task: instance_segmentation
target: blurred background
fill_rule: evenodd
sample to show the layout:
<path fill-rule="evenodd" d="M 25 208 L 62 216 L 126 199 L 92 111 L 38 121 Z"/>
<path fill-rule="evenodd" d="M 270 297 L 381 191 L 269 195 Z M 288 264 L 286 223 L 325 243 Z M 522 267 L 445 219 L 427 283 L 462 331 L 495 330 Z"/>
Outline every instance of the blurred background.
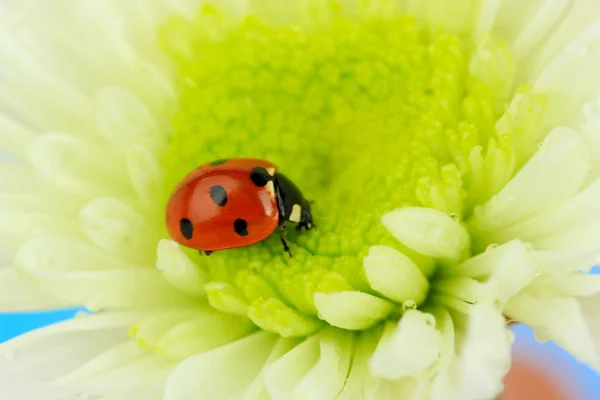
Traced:
<path fill-rule="evenodd" d="M 543 343 L 538 343 L 534 338 L 532 330 L 524 326 L 515 326 L 516 339 L 513 349 L 513 368 L 505 380 L 506 389 L 499 400 L 600 400 L 600 376 L 590 368 L 578 362 L 568 354 L 551 342 Z M 0 313 L 0 342 L 7 340 L 24 332 L 62 320 L 70 318 L 83 309 L 69 309 L 65 310 L 37 313 Z"/>

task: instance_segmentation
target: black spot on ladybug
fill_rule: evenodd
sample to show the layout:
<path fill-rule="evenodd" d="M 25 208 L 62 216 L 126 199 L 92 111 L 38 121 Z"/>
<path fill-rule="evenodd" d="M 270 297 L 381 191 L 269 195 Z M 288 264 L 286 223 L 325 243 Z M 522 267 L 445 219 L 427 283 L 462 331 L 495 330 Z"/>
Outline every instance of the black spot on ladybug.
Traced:
<path fill-rule="evenodd" d="M 255 167 L 252 171 L 250 177 L 252 181 L 256 186 L 260 187 L 264 187 L 270 181 L 274 179 L 268 172 L 265 168 L 261 167 Z"/>
<path fill-rule="evenodd" d="M 248 235 L 247 224 L 246 220 L 240 219 L 236 219 L 234 222 L 234 229 L 237 234 L 241 236 L 245 236 Z"/>
<path fill-rule="evenodd" d="M 225 159 L 218 159 L 220 160 L 216 160 L 210 163 L 211 166 L 214 166 L 223 164 L 227 162 L 229 160 Z"/>
<path fill-rule="evenodd" d="M 192 223 L 189 219 L 185 218 L 184 218 L 180 220 L 180 230 L 183 236 L 187 239 L 191 239 L 193 235 L 193 232 L 194 228 Z"/>
<path fill-rule="evenodd" d="M 218 185 L 217 185 L 210 187 L 210 195 L 213 202 L 217 205 L 222 207 L 226 205 L 228 198 L 227 199 L 227 194 L 225 190 L 222 186 Z"/>

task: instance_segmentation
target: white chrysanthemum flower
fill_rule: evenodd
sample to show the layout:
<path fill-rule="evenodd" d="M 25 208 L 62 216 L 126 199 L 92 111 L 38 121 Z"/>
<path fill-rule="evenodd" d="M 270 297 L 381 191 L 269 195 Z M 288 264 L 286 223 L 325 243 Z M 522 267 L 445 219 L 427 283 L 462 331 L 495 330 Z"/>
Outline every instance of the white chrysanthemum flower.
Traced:
<path fill-rule="evenodd" d="M 511 336 L 507 319 L 532 326 L 540 338 L 554 340 L 581 360 L 600 369 L 600 327 L 594 318 L 600 279 L 586 273 L 600 255 L 599 214 L 600 171 L 600 3 L 590 0 L 536 1 L 371 1 L 267 0 L 214 1 L 212 6 L 194 0 L 114 1 L 57 0 L 50 3 L 22 1 L 0 6 L 0 149 L 0 239 L 0 306 L 4 309 L 35 309 L 82 304 L 96 312 L 26 334 L 0 345 L 0 394 L 7 399 L 286 399 L 491 399 L 498 395 L 510 363 Z M 164 201 L 177 180 L 202 162 L 244 155 L 276 161 L 313 200 L 317 230 L 289 237 L 295 257 L 287 258 L 275 237 L 255 246 L 202 257 L 167 239 L 164 223 Z"/>

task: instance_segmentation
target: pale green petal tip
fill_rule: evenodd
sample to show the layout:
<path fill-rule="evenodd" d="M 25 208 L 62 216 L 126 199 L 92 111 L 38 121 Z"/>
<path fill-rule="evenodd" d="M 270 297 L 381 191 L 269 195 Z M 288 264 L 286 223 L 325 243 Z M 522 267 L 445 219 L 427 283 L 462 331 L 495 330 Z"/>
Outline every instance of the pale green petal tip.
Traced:
<path fill-rule="evenodd" d="M 332 293 L 315 293 L 315 304 L 321 319 L 333 326 L 349 330 L 364 330 L 369 328 L 384 319 L 390 314 L 394 307 L 392 303 L 388 301 L 366 293 L 358 292 L 334 292 Z"/>
<path fill-rule="evenodd" d="M 208 279 L 208 274 L 192 261 L 183 251 L 177 243 L 171 240 L 163 239 L 159 241 L 157 249 L 157 257 L 156 266 L 163 274 L 166 280 L 175 287 L 187 294 L 196 297 L 203 297 L 206 295 L 204 285 Z"/>
<path fill-rule="evenodd" d="M 433 315 L 416 310 L 406 312 L 397 324 L 388 323 L 381 339 L 369 363 L 371 372 L 376 376 L 393 380 L 405 377 L 414 376 L 430 367 L 439 357 L 442 341 L 441 333 L 436 329 L 436 321 Z"/>
<path fill-rule="evenodd" d="M 374 246 L 370 248 L 368 256 L 364 258 L 364 271 L 367 279 L 372 288 L 394 301 L 399 303 L 403 303 L 410 300 L 419 306 L 425 299 L 429 289 L 429 282 L 417 265 L 410 259 L 398 251 L 390 247 L 384 246 Z"/>
<path fill-rule="evenodd" d="M 455 262 L 469 256 L 470 235 L 462 225 L 449 215 L 434 209 L 415 207 L 406 207 L 385 214 L 382 218 L 382 222 L 392 235 L 407 247 L 426 255 Z"/>

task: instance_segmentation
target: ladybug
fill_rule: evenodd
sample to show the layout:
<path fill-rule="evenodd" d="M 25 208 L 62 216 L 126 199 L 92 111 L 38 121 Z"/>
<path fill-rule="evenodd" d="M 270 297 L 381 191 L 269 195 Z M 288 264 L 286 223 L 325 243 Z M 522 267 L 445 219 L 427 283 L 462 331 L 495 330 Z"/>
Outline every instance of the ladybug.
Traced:
<path fill-rule="evenodd" d="M 296 230 L 314 228 L 310 205 L 296 185 L 284 175 L 279 173 L 276 165 L 268 161 L 249 158 L 234 158 L 214 161 L 199 167 L 187 175 L 175 188 L 166 206 L 166 226 L 171 237 L 179 243 L 208 255 L 215 251 L 249 246 L 268 238 L 278 227 L 280 231 L 280 239 L 285 251 L 292 257 L 290 249 L 285 240 L 286 222 L 297 223 Z"/>

